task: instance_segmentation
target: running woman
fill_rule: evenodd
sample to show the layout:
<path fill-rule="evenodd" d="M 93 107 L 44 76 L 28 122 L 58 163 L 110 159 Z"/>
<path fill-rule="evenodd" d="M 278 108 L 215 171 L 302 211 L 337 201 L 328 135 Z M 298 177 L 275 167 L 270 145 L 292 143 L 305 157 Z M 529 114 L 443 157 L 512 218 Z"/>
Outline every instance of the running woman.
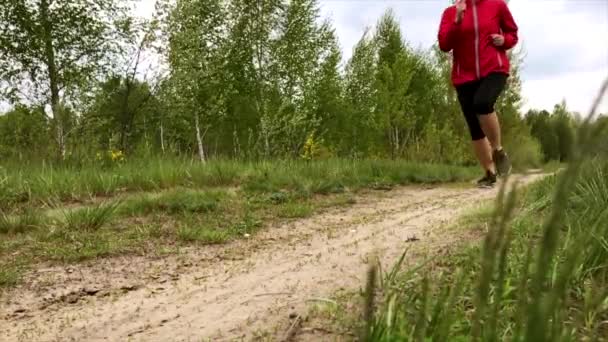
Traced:
<path fill-rule="evenodd" d="M 485 171 L 485 176 L 477 182 L 481 186 L 494 186 L 497 176 L 503 176 L 511 173 L 511 163 L 501 144 L 501 133 L 499 121 L 494 109 L 495 102 L 505 88 L 510 72 L 510 62 L 506 52 L 518 43 L 518 28 L 507 5 L 504 0 L 456 0 L 455 4 L 444 10 L 438 34 L 439 47 L 444 52 L 452 52 L 453 60 L 451 79 L 458 95 L 458 99 L 469 129 L 476 157 Z"/>

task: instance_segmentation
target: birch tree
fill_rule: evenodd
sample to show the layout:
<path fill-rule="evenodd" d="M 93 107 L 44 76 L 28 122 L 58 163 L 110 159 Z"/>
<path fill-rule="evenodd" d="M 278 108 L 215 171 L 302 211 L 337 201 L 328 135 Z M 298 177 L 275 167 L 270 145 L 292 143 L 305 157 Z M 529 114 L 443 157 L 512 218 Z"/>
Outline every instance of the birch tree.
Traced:
<path fill-rule="evenodd" d="M 60 157 L 64 159 L 66 152 L 66 120 L 64 107 L 77 97 L 78 92 L 86 91 L 86 85 L 100 78 L 104 71 L 112 67 L 113 56 L 120 52 L 122 39 L 130 24 L 127 12 L 126 2 L 122 0 L 11 0 L 0 2 L 0 90 L 3 96 L 13 102 L 34 102 L 49 106 L 56 130 L 56 141 Z"/>
<path fill-rule="evenodd" d="M 366 153 L 373 149 L 372 144 L 378 130 L 380 128 L 375 118 L 376 98 L 375 78 L 376 76 L 376 48 L 367 29 L 359 41 L 354 48 L 352 57 L 347 63 L 345 71 L 345 97 L 348 113 L 350 118 L 348 126 L 344 128 L 348 133 L 348 143 L 351 148 L 351 154 Z"/>
<path fill-rule="evenodd" d="M 169 44 L 168 59 L 171 69 L 171 80 L 179 109 L 187 111 L 192 118 L 199 159 L 204 162 L 207 158 L 205 143 L 205 133 L 217 123 L 222 115 L 222 103 L 224 95 L 221 85 L 223 67 L 225 63 L 226 25 L 226 9 L 222 0 L 196 0 L 192 1 L 180 0 L 176 5 L 169 19 Z"/>

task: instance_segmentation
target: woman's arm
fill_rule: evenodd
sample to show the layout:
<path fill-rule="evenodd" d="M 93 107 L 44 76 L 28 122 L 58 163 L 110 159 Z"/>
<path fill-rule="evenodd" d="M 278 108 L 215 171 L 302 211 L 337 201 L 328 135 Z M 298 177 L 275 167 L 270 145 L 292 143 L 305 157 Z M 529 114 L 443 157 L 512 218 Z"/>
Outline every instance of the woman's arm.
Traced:
<path fill-rule="evenodd" d="M 501 1 L 500 16 L 500 24 L 504 38 L 504 42 L 502 46 L 505 50 L 513 48 L 518 42 L 518 27 L 514 20 L 512 15 L 505 1 Z"/>
<path fill-rule="evenodd" d="M 440 26 L 438 34 L 439 47 L 443 52 L 447 52 L 451 51 L 454 47 L 456 35 L 461 26 L 457 22 L 455 14 L 455 7 L 450 7 L 445 9 L 442 15 Z"/>

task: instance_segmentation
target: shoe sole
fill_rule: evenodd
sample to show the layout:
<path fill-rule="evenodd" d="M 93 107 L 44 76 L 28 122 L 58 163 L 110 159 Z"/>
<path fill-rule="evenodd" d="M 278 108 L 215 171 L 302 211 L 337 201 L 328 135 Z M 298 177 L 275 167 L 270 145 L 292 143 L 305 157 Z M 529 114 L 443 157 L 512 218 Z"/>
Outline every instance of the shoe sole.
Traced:
<path fill-rule="evenodd" d="M 497 168 L 497 175 L 500 176 L 506 176 L 510 174 L 511 174 L 512 170 L 512 166 L 510 165 L 509 164 L 507 168 L 505 171 L 505 166 L 499 167 L 498 165 Z"/>
<path fill-rule="evenodd" d="M 510 174 L 512 170 L 512 165 L 508 157 L 509 156 L 505 156 L 505 159 L 500 163 L 495 162 L 497 171 L 498 176 L 506 176 Z"/>

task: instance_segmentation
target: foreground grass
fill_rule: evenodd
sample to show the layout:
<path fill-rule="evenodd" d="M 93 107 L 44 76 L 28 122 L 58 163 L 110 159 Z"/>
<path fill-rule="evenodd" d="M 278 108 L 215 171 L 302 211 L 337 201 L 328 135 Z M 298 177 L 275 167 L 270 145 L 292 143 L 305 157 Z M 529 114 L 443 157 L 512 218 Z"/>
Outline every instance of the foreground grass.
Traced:
<path fill-rule="evenodd" d="M 600 341 L 608 340 L 608 239 L 608 161 L 596 161 L 585 164 L 581 178 L 574 184 L 561 220 L 553 226 L 559 233 L 553 244 L 554 256 L 548 261 L 541 261 L 549 247 L 546 222 L 552 218 L 555 202 L 555 191 L 559 184 L 559 176 L 549 177 L 523 190 L 512 204 L 512 220 L 503 220 L 505 206 L 485 205 L 462 217 L 451 227 L 473 235 L 485 236 L 485 242 L 472 241 L 444 250 L 430 259 L 421 261 L 418 268 L 414 266 L 403 269 L 404 259 L 385 272 L 371 268 L 366 291 L 337 296 L 336 301 L 339 305 L 326 306 L 324 311 L 312 311 L 313 320 L 320 326 L 345 340 L 353 340 L 355 335 L 364 341 Z"/>
<path fill-rule="evenodd" d="M 4 190 L 4 197 L 21 198 L 18 192 L 27 193 L 27 202 L 17 201 L 3 204 L 6 209 L 0 213 L 0 287 L 18 284 L 20 276 L 29 266 L 39 262 L 77 262 L 89 259 L 124 254 L 144 254 L 171 253 L 182 246 L 218 244 L 255 233 L 259 229 L 278 220 L 306 217 L 324 208 L 352 204 L 353 192 L 365 188 L 387 189 L 395 185 L 466 181 L 477 175 L 474 169 L 425 164 L 411 164 L 399 161 L 364 161 L 286 162 L 241 164 L 234 162 L 212 162 L 206 165 L 192 164 L 174 164 L 157 160 L 148 165 L 122 166 L 111 170 L 76 172 L 49 170 L 49 175 L 39 171 L 21 175 L 21 191 L 17 186 L 17 176 L 13 176 Z M 104 198 L 93 198 L 99 194 L 92 190 L 98 185 L 86 183 L 98 179 L 101 183 L 114 178 L 114 184 L 103 191 Z M 73 204 L 77 200 L 85 203 Z"/>
<path fill-rule="evenodd" d="M 517 192 L 501 193 L 490 216 L 486 212 L 477 217 L 477 222 L 486 224 L 489 229 L 482 245 L 462 250 L 460 254 L 441 257 L 430 265 L 404 273 L 400 270 L 402 259 L 389 274 L 378 274 L 375 266 L 370 269 L 362 310 L 363 324 L 358 326 L 361 339 L 365 341 L 590 341 L 608 341 L 608 217 L 608 157 L 596 148 L 606 137 L 602 127 L 593 128 L 587 119 L 580 127 L 570 163 L 559 175 L 545 180 L 531 187 L 520 197 Z M 608 91 L 608 81 L 604 85 L 603 92 Z"/>

